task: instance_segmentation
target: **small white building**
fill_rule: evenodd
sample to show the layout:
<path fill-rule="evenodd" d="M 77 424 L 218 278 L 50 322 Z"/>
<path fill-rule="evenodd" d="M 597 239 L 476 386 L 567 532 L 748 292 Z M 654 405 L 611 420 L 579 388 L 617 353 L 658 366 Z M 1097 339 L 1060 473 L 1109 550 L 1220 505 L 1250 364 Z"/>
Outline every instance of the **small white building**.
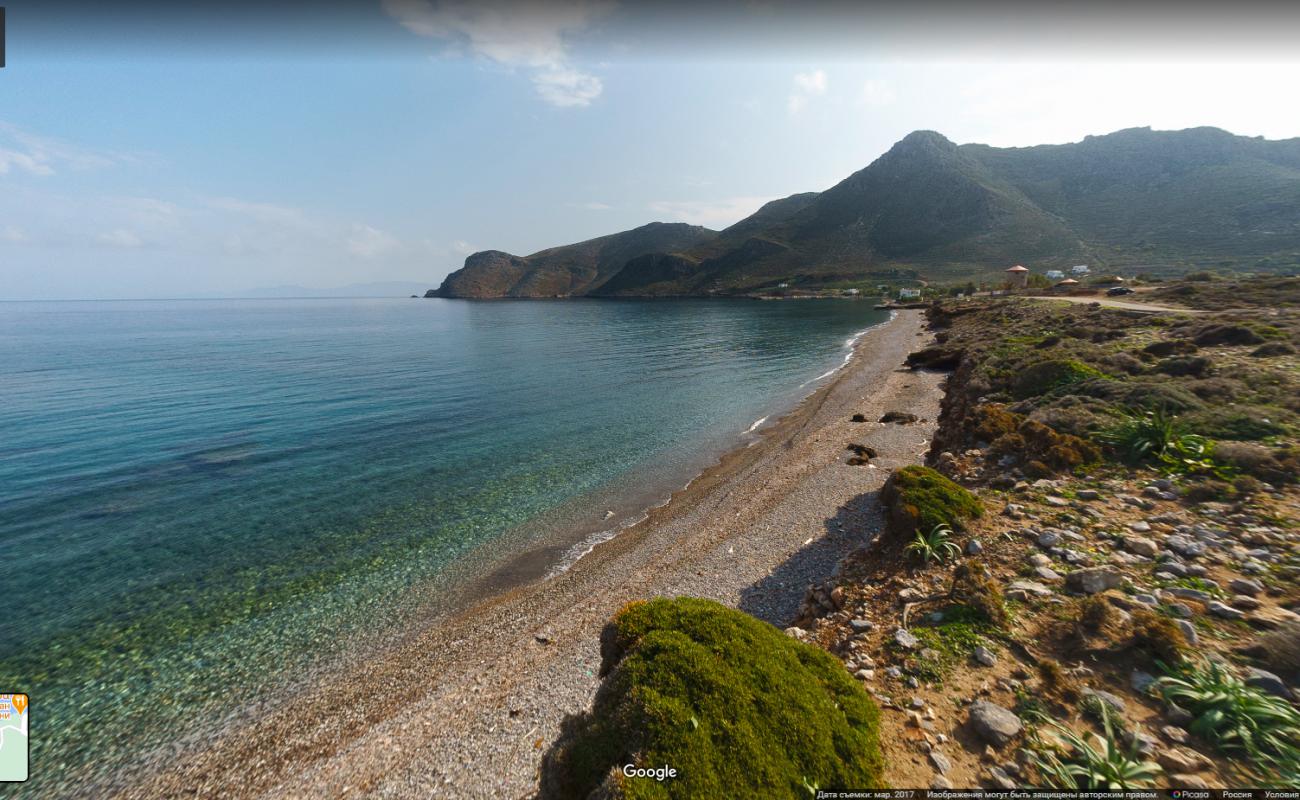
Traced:
<path fill-rule="evenodd" d="M 1051 280 L 1060 280 L 1064 278 L 1064 272 L 1060 270 L 1049 270 L 1044 273 L 1046 277 Z"/>
<path fill-rule="evenodd" d="M 1070 268 L 1071 273 L 1075 275 L 1086 275 L 1090 273 L 1090 268 L 1086 265 L 1077 265 Z"/>
<path fill-rule="evenodd" d="M 856 296 L 860 293 L 859 289 L 855 288 L 852 288 L 845 290 L 844 294 L 852 296 Z"/>
<path fill-rule="evenodd" d="M 898 296 L 900 300 L 919 299 L 921 295 L 921 290 L 912 288 L 903 288 L 899 290 Z"/>

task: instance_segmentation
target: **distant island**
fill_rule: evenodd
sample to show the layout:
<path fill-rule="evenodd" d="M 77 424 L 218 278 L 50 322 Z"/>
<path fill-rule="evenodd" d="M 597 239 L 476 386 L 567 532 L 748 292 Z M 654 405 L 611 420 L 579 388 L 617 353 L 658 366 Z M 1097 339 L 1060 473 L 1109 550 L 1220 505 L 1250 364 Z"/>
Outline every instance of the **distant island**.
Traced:
<path fill-rule="evenodd" d="M 1070 144 L 1014 148 L 954 143 L 932 130 L 912 132 L 870 165 L 823 192 L 807 192 L 769 202 L 751 216 L 721 231 L 678 223 L 657 223 L 524 256 L 493 250 L 474 253 L 427 296 L 457 298 L 738 295 L 774 289 L 784 283 L 801 288 L 847 286 L 896 279 L 964 280 L 993 275 L 1009 264 L 1030 263 L 1045 269 L 1088 263 L 1103 269 L 1127 269 L 1172 276 L 1196 269 L 1283 271 L 1300 268 L 1300 138 L 1272 141 L 1207 127 L 1176 131 L 1132 128 Z"/>

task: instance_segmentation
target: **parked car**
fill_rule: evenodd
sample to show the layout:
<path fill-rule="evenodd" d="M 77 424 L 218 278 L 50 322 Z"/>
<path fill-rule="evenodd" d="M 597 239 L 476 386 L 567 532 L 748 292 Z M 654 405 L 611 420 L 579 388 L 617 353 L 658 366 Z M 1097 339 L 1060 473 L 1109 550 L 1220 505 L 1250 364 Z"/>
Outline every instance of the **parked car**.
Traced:
<path fill-rule="evenodd" d="M 1128 287 L 1119 286 L 1108 289 L 1106 293 L 1107 296 L 1121 296 L 1135 293 L 1133 289 Z"/>

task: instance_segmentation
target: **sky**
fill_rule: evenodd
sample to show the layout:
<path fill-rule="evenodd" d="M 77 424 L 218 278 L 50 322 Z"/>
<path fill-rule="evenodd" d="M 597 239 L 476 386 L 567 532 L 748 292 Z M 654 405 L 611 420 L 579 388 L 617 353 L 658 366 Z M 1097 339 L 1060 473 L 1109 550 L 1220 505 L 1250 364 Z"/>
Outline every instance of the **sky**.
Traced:
<path fill-rule="evenodd" d="M 284 284 L 320 288 L 383 280 L 436 285 L 472 251 L 496 249 L 522 254 L 662 220 L 725 228 L 774 198 L 828 187 L 865 166 L 913 129 L 935 129 L 955 141 L 1014 146 L 1070 142 L 1136 125 L 1170 130 L 1205 125 L 1272 139 L 1300 136 L 1293 96 L 1300 79 L 1300 17 L 1273 5 L 1089 5 L 1067 15 L 1044 4 L 912 4 L 739 2 L 440 2 L 436 0 L 359 0 L 312 7 L 270 3 L 100 3 L 8 0 L 5 65 L 0 71 L 0 300 L 213 296 Z"/>

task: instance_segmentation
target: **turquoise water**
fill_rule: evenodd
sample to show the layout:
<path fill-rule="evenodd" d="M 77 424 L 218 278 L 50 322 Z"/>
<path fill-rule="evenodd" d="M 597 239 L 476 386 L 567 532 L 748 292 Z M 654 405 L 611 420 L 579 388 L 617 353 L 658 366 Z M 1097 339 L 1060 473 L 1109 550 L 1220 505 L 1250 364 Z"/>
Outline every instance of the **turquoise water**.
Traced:
<path fill-rule="evenodd" d="M 118 764 L 194 723 L 233 689 L 254 697 L 287 675 L 333 656 L 349 638 L 405 624 L 482 555 L 538 544 L 570 522 L 586 524 L 616 506 L 621 520 L 652 495 L 665 496 L 742 436 L 754 421 L 789 406 L 846 357 L 846 340 L 886 317 L 863 302 L 620 301 L 490 302 L 403 299 L 0 303 L 0 581 L 6 601 L 0 626 L 0 688 L 33 695 L 33 790 L 88 763 Z"/>

